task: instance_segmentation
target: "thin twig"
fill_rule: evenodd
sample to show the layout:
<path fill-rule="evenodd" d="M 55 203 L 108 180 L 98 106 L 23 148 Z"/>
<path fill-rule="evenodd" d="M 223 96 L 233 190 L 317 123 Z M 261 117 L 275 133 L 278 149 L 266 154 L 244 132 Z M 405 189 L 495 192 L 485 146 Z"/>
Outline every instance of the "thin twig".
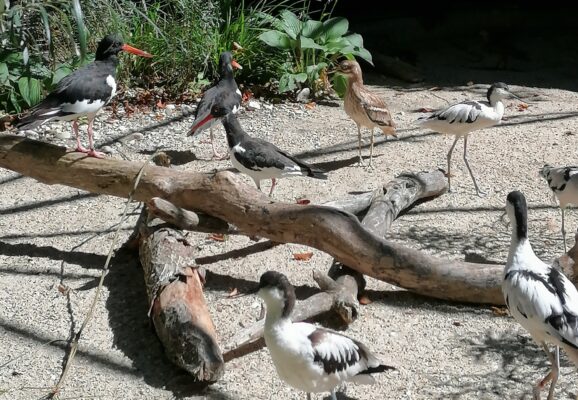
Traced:
<path fill-rule="evenodd" d="M 149 158 L 140 169 L 137 175 L 132 189 L 128 197 L 119 223 L 111 243 L 105 264 L 102 271 L 97 289 L 91 305 L 87 314 L 79 330 L 74 337 L 69 355 L 67 359 L 62 373 L 58 382 L 51 392 L 47 397 L 52 398 L 58 393 L 67 376 L 78 348 L 80 338 L 89 321 L 91 320 L 102 290 L 105 277 L 108 273 L 110 261 L 118 239 L 122 224 L 127 214 L 133 196 L 137 188 L 146 166 L 151 162 L 153 158 L 159 151 L 155 151 Z"/>

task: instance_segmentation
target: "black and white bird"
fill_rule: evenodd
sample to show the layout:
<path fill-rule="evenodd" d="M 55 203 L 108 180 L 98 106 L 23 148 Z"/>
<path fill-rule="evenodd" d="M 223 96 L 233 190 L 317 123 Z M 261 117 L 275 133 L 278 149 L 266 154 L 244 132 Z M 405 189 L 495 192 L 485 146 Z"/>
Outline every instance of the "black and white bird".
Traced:
<path fill-rule="evenodd" d="M 562 215 L 561 230 L 563 236 L 564 248 L 564 252 L 567 252 L 566 242 L 565 219 L 565 208 L 570 204 L 578 205 L 578 166 L 554 167 L 547 164 L 540 170 L 540 174 L 547 182 L 554 195 L 558 200 Z"/>
<path fill-rule="evenodd" d="M 311 399 L 310 393 L 331 392 L 332 399 L 336 400 L 335 389 L 346 382 L 353 382 L 359 384 L 372 384 L 376 382 L 372 374 L 396 369 L 384 364 L 361 343 L 339 333 L 304 322 L 296 323 L 291 322 L 291 315 L 296 301 L 294 289 L 284 274 L 269 270 L 261 276 L 257 294 L 263 299 L 266 305 L 266 312 L 264 334 L 265 342 L 280 378 L 291 386 L 307 393 L 307 400 Z"/>
<path fill-rule="evenodd" d="M 229 148 L 231 164 L 240 172 L 247 175 L 253 179 L 258 189 L 260 190 L 260 181 L 266 179 L 271 179 L 272 183 L 269 195 L 270 197 L 276 185 L 276 180 L 280 178 L 300 176 L 322 179 L 328 179 L 325 172 L 297 159 L 269 142 L 262 139 L 252 137 L 244 131 L 235 115 L 219 105 L 214 105 L 211 110 L 211 114 L 216 118 L 221 118 L 225 129 Z"/>
<path fill-rule="evenodd" d="M 477 182 L 467 160 L 467 145 L 468 135 L 470 132 L 482 129 L 496 125 L 500 123 L 504 113 L 504 107 L 503 100 L 510 97 L 520 99 L 515 95 L 510 92 L 508 86 L 504 83 L 498 82 L 491 85 L 487 92 L 487 101 L 464 101 L 436 111 L 429 115 L 418 119 L 417 123 L 421 126 L 440 133 L 454 135 L 455 139 L 447 155 L 447 174 L 449 189 L 451 192 L 451 156 L 458 140 L 462 137 L 464 138 L 464 147 L 463 158 L 470 175 L 472 179 L 478 196 L 482 196 L 486 194 L 479 189 Z"/>
<path fill-rule="evenodd" d="M 123 43 L 119 35 L 111 34 L 106 36 L 99 42 L 95 56 L 95 61 L 79 69 L 62 79 L 48 96 L 30 110 L 30 114 L 20 119 L 16 126 L 19 130 L 30 130 L 52 120 L 67 121 L 72 121 L 73 131 L 76 136 L 77 144 L 75 151 L 85 153 L 89 156 L 101 158 L 105 154 L 95 151 L 92 126 L 96 115 L 111 99 L 115 95 L 117 86 L 115 78 L 116 74 L 116 68 L 119 62 L 118 53 L 122 51 L 126 51 L 142 57 L 152 57 L 151 54 Z M 84 148 L 80 143 L 78 119 L 85 115 L 88 119 L 88 129 L 89 149 Z"/>
<path fill-rule="evenodd" d="M 242 69 L 242 67 L 234 60 L 231 52 L 223 52 L 220 56 L 219 63 L 220 79 L 218 83 L 206 91 L 202 97 L 195 111 L 195 120 L 187 136 L 193 136 L 208 128 L 210 132 L 210 139 L 213 152 L 213 157 L 219 159 L 226 157 L 217 153 L 214 142 L 213 130 L 215 123 L 219 121 L 211 114 L 211 108 L 215 105 L 219 105 L 233 113 L 237 113 L 240 108 L 242 98 L 242 94 L 238 87 L 233 75 L 233 68 Z"/>
<path fill-rule="evenodd" d="M 528 238 L 527 215 L 527 206 L 525 196 L 520 191 L 513 191 L 507 195 L 506 210 L 512 226 L 511 243 L 503 277 L 502 289 L 506 304 L 511 314 L 530 334 L 535 341 L 542 345 L 551 363 L 551 370 L 534 388 L 534 398 L 540 399 L 540 391 L 551 381 L 548 400 L 552 399 L 559 372 L 559 346 L 563 349 L 571 360 L 578 366 L 578 292 L 570 280 L 559 270 L 541 261 L 535 254 Z M 552 344 L 556 347 L 552 353 L 547 344 Z"/>

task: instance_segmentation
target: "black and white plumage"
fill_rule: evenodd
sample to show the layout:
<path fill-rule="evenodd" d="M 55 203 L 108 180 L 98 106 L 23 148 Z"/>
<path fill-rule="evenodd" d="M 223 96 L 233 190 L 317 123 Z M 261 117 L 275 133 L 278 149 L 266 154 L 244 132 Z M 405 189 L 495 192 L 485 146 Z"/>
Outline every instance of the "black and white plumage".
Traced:
<path fill-rule="evenodd" d="M 539 393 L 549 381 L 551 381 L 548 399 L 552 399 L 559 372 L 559 347 L 563 348 L 571 360 L 578 366 L 578 292 L 570 280 L 559 270 L 541 261 L 534 253 L 528 238 L 527 219 L 527 205 L 524 195 L 517 190 L 507 195 L 506 210 L 512 226 L 511 244 L 505 268 L 502 289 L 506 304 L 511 314 L 530 334 L 534 340 L 542 345 L 552 364 L 550 372 L 534 388 L 534 397 L 539 399 Z M 549 349 L 548 342 L 557 347 L 552 353 Z"/>
<path fill-rule="evenodd" d="M 271 179 L 272 183 L 269 195 L 270 197 L 276 184 L 276 179 L 288 177 L 302 176 L 320 179 L 328 179 L 325 172 L 299 160 L 270 143 L 262 139 L 251 137 L 244 131 L 235 115 L 216 105 L 212 110 L 212 114 L 217 116 L 224 115 L 222 122 L 226 131 L 231 163 L 240 172 L 247 175 L 253 179 L 258 189 L 260 190 L 260 181 L 266 179 Z"/>
<path fill-rule="evenodd" d="M 34 129 L 43 124 L 52 120 L 67 121 L 73 121 L 73 130 L 76 136 L 77 144 L 75 151 L 86 153 L 90 156 L 103 157 L 104 153 L 94 151 L 94 145 L 92 127 L 95 116 L 111 99 L 116 94 L 116 67 L 119 62 L 117 55 L 123 50 L 144 57 L 153 57 L 150 54 L 123 43 L 122 39 L 117 35 L 112 34 L 104 37 L 99 43 L 95 56 L 95 61 L 79 69 L 62 79 L 54 90 L 43 100 L 31 109 L 29 114 L 19 120 L 15 127 L 21 130 L 27 130 Z M 86 115 L 88 119 L 88 127 L 89 149 L 85 149 L 80 142 L 77 119 Z"/>
<path fill-rule="evenodd" d="M 564 214 L 566 206 L 573 204 L 578 205 L 578 166 L 554 167 L 547 164 L 540 170 L 540 174 L 547 182 L 549 187 L 552 191 L 554 196 L 558 199 L 562 217 L 561 230 L 563 236 L 564 248 L 564 252 L 567 253 L 566 240 L 565 221 Z"/>
<path fill-rule="evenodd" d="M 292 387 L 306 392 L 308 400 L 310 400 L 310 393 L 331 392 L 332 399 L 336 400 L 335 391 L 337 387 L 346 382 L 352 382 L 360 384 L 374 384 L 376 379 L 370 374 L 396 369 L 382 363 L 365 345 L 342 334 L 307 323 L 292 323 L 291 314 L 295 304 L 295 291 L 285 275 L 274 271 L 267 271 L 261 277 L 257 293 L 266 303 L 266 315 L 264 333 L 265 341 L 276 369 L 280 378 Z"/>
<path fill-rule="evenodd" d="M 242 95 L 234 79 L 233 72 L 233 68 L 242 69 L 242 67 L 234 60 L 231 52 L 223 52 L 220 56 L 219 63 L 220 79 L 218 83 L 206 91 L 202 97 L 195 111 L 195 119 L 188 135 L 193 136 L 208 128 L 210 132 L 210 139 L 214 157 L 222 160 L 224 156 L 217 154 L 214 143 L 213 130 L 215 124 L 218 120 L 211 113 L 211 109 L 214 105 L 218 105 L 228 110 L 233 113 L 237 113 L 241 106 Z"/>
<path fill-rule="evenodd" d="M 486 194 L 480 190 L 467 159 L 467 139 L 470 132 L 490 127 L 500 123 L 504 113 L 504 105 L 502 100 L 510 97 L 519 98 L 510 92 L 508 86 L 503 83 L 499 82 L 491 85 L 487 92 L 487 97 L 488 101 L 464 101 L 436 111 L 429 115 L 418 119 L 418 124 L 423 127 L 427 128 L 440 133 L 454 135 L 455 139 L 447 155 L 447 173 L 449 188 L 451 192 L 451 156 L 458 140 L 462 137 L 464 138 L 464 149 L 463 158 L 475 186 L 476 192 L 479 196 Z"/>

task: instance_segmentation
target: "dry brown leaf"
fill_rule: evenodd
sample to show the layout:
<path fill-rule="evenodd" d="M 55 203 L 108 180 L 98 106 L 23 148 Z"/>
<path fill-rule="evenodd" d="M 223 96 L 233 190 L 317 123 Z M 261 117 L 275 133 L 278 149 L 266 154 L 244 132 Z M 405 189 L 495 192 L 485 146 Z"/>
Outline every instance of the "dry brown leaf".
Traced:
<path fill-rule="evenodd" d="M 508 316 L 509 314 L 508 309 L 505 307 L 498 307 L 492 306 L 491 309 L 494 315 L 501 316 Z"/>
<path fill-rule="evenodd" d="M 58 285 L 58 290 L 61 294 L 66 295 L 70 290 L 70 288 L 68 286 L 61 284 Z"/>
<path fill-rule="evenodd" d="M 310 204 L 310 200 L 305 198 L 297 198 L 296 201 L 296 203 L 302 205 L 306 205 Z"/>
<path fill-rule="evenodd" d="M 293 258 L 298 261 L 309 261 L 313 255 L 313 252 L 304 252 L 300 253 L 295 253 L 293 254 Z"/>
<path fill-rule="evenodd" d="M 220 242 L 224 242 L 225 240 L 226 239 L 224 234 L 218 233 L 213 233 L 208 236 L 209 239 Z"/>
<path fill-rule="evenodd" d="M 529 107 L 529 105 L 525 103 L 522 103 L 517 105 L 517 110 L 521 112 L 522 112 L 528 109 Z"/>
<path fill-rule="evenodd" d="M 159 99 L 156 104 L 156 105 L 159 109 L 163 109 L 166 108 L 166 103 L 163 103 L 161 99 Z"/>
<path fill-rule="evenodd" d="M 229 292 L 227 296 L 228 297 L 233 297 L 237 295 L 238 295 L 238 291 L 237 288 L 232 288 Z"/>
<path fill-rule="evenodd" d="M 315 108 L 316 104 L 315 102 L 310 102 L 305 105 L 306 110 L 307 109 L 311 109 Z"/>
<path fill-rule="evenodd" d="M 370 299 L 365 295 L 361 295 L 358 300 L 361 305 L 367 305 L 372 303 L 372 300 Z"/>

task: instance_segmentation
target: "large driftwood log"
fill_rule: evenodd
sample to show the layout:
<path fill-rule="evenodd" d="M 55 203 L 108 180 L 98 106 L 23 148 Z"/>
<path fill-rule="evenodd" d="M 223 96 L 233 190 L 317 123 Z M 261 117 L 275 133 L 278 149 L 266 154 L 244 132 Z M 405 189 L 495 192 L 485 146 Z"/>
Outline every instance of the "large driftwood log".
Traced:
<path fill-rule="evenodd" d="M 146 169 L 133 198 L 137 201 L 147 201 L 154 197 L 161 197 L 182 208 L 205 213 L 233 224 L 248 235 L 261 236 L 277 242 L 302 244 L 314 247 L 331 255 L 337 260 L 363 274 L 383 280 L 423 295 L 461 302 L 504 304 L 500 286 L 503 266 L 472 263 L 442 259 L 380 238 L 365 230 L 354 215 L 330 207 L 277 203 L 230 172 L 208 173 L 191 173 L 153 166 Z M 0 137 L 0 166 L 33 178 L 47 184 L 63 184 L 96 193 L 127 197 L 142 163 L 110 159 L 95 159 L 76 153 L 67 153 L 65 148 L 16 136 L 8 135 Z"/>
<path fill-rule="evenodd" d="M 194 251 L 180 231 L 164 226 L 156 227 L 155 222 L 161 222 L 157 218 L 147 223 L 148 218 L 141 218 L 138 228 L 140 240 L 139 253 L 144 273 L 148 298 L 151 305 L 150 313 L 155 329 L 168 357 L 171 361 L 191 374 L 196 380 L 209 383 L 215 382 L 223 375 L 224 363 L 217 339 L 217 335 L 203 295 L 203 272 L 191 265 L 194 256 Z"/>
<path fill-rule="evenodd" d="M 383 237 L 389 229 L 392 223 L 402 211 L 409 209 L 419 202 L 441 195 L 447 190 L 447 181 L 441 172 L 422 172 L 417 174 L 403 174 L 368 196 L 363 193 L 361 202 L 350 199 L 334 205 L 365 203 L 369 207 L 361 224 L 371 233 L 377 236 Z M 297 303 L 292 317 L 292 321 L 301 321 L 311 319 L 332 310 L 341 317 L 342 322 L 347 325 L 354 321 L 359 313 L 359 304 L 357 300 L 358 291 L 364 287 L 365 283 L 362 275 L 334 260 L 327 277 L 314 270 L 314 278 L 323 291 Z M 237 334 L 225 346 L 224 361 L 242 356 L 264 347 L 263 333 L 264 327 L 264 320 L 260 320 Z M 359 212 L 365 212 L 364 208 L 359 208 Z"/>

